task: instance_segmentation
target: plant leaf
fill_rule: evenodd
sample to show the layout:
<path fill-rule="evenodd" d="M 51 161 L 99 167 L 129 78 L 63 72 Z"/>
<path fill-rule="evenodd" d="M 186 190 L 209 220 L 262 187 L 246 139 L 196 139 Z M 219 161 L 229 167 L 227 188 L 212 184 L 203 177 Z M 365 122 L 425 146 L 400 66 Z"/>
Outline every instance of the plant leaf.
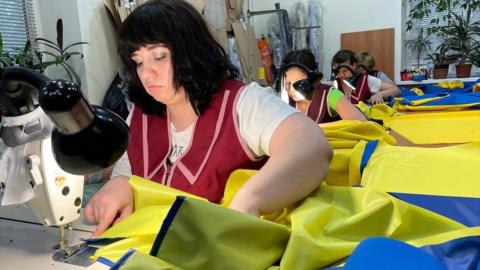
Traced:
<path fill-rule="evenodd" d="M 61 18 L 60 17 L 57 21 L 56 29 L 57 31 L 57 42 L 58 46 L 63 54 L 63 22 Z"/>
<path fill-rule="evenodd" d="M 67 46 L 64 50 L 65 51 L 66 51 L 70 48 L 77 45 L 90 44 L 87 42 L 75 42 L 77 43 L 73 43 Z"/>
<path fill-rule="evenodd" d="M 71 79 L 72 77 L 72 75 L 76 84 L 81 88 L 81 80 L 79 76 L 75 71 L 72 66 L 64 62 L 60 64 L 65 68 Z"/>
<path fill-rule="evenodd" d="M 57 51 L 61 54 L 62 52 L 57 46 L 49 45 L 51 44 L 41 42 L 37 42 L 37 44 L 43 45 L 51 48 Z"/>
<path fill-rule="evenodd" d="M 55 43 L 47 39 L 43 38 L 36 38 L 35 40 L 36 42 L 41 41 L 48 43 L 49 43 L 54 46 L 57 47 L 59 46 Z"/>

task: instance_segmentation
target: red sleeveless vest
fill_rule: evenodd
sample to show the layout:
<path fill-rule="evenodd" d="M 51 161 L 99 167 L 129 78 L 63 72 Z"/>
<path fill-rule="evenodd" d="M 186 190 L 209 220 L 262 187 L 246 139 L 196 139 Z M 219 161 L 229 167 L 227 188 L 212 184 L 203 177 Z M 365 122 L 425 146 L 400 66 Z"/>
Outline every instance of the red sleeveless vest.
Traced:
<path fill-rule="evenodd" d="M 330 90 L 331 86 L 324 84 L 320 83 L 320 84 L 316 86 L 312 100 L 308 108 L 307 112 L 307 116 L 309 117 L 318 124 L 323 123 L 335 121 L 342 119 L 338 116 L 332 118 L 328 112 L 328 94 Z"/>
<path fill-rule="evenodd" d="M 339 89 L 340 90 L 345 93 L 345 95 L 349 101 L 353 104 L 358 104 L 360 100 L 361 101 L 365 102 L 370 98 L 371 94 L 370 87 L 369 89 L 368 82 L 368 75 L 366 74 L 362 74 L 357 81 L 356 85 L 355 86 L 356 89 L 349 93 L 348 94 L 345 90 L 344 92 L 342 81 L 340 79 L 336 79 Z"/>
<path fill-rule="evenodd" d="M 379 71 L 374 69 L 375 70 L 370 70 L 369 75 L 371 75 L 375 77 L 378 77 L 379 73 Z"/>
<path fill-rule="evenodd" d="M 131 137 L 128 149 L 128 154 L 133 174 L 138 175 L 169 186 L 184 191 L 206 198 L 212 202 L 219 203 L 223 195 L 226 182 L 231 172 L 237 169 L 260 169 L 267 160 L 256 160 L 240 136 L 236 108 L 237 100 L 244 86 L 240 81 L 232 80 L 224 80 L 219 87 L 219 91 L 213 96 L 208 108 L 198 118 L 194 124 L 191 141 L 184 153 L 172 164 L 168 164 L 167 160 L 172 147 L 172 142 L 169 116 L 163 117 L 143 114 L 140 108 L 135 107 L 132 116 L 130 128 Z"/>

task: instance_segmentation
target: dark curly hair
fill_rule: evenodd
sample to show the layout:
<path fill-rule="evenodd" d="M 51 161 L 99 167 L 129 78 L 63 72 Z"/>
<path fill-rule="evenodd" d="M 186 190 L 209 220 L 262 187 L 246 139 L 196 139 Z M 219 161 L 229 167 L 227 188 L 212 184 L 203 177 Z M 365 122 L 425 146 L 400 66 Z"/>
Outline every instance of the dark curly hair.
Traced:
<path fill-rule="evenodd" d="M 304 50 L 299 50 L 291 51 L 285 56 L 282 62 L 282 65 L 285 66 L 292 63 L 297 63 L 302 64 L 308 68 L 313 71 L 317 70 L 317 66 L 316 62 L 315 57 L 311 51 L 312 50 L 306 49 L 302 49 Z"/>
<path fill-rule="evenodd" d="M 355 53 L 353 51 L 349 50 L 340 50 L 334 55 L 331 62 L 331 66 L 336 66 L 334 65 L 342 64 L 348 62 L 351 64 L 354 64 L 358 62 L 358 60 Z"/>
<path fill-rule="evenodd" d="M 131 58 L 132 53 L 136 51 L 141 47 L 152 44 L 163 44 L 171 51 L 173 70 L 173 82 L 175 89 L 183 86 L 196 114 L 201 114 L 208 108 L 212 95 L 217 92 L 220 81 L 226 77 L 231 78 L 238 78 L 238 71 L 229 61 L 224 50 L 218 42 L 214 39 L 201 15 L 188 3 L 182 0 L 151 0 L 139 6 L 128 16 L 119 29 L 119 52 L 124 68 L 125 77 L 128 84 L 128 95 L 131 101 L 141 108 L 144 113 L 163 116 L 166 109 L 165 105 L 157 101 L 147 93 L 141 83 L 136 70 L 136 65 Z"/>

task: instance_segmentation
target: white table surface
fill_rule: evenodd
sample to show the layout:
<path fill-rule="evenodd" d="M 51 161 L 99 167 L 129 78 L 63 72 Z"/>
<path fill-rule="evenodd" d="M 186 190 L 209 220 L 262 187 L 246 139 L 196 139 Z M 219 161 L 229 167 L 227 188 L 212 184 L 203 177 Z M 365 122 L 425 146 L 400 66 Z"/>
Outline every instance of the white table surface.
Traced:
<path fill-rule="evenodd" d="M 54 251 L 52 247 L 58 243 L 59 239 L 58 227 L 46 227 L 40 224 L 35 224 L 36 221 L 31 210 L 22 205 L 17 205 L 13 206 L 0 206 L 0 269 L 5 270 L 46 269 L 66 269 L 64 270 L 86 269 L 83 267 L 54 261 L 52 258 Z M 75 224 L 68 240 L 71 246 L 80 242 L 80 238 L 88 238 L 95 227 L 85 222 L 81 217 Z M 100 264 L 99 268 L 92 266 L 87 269 L 109 269 Z"/>

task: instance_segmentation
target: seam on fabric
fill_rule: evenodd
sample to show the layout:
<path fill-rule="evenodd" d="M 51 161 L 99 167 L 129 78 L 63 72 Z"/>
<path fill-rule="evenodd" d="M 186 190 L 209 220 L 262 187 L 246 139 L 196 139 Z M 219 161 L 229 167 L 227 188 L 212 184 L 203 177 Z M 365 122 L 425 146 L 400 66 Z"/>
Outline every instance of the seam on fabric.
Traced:
<path fill-rule="evenodd" d="M 111 266 L 110 270 L 116 270 L 120 269 L 120 267 L 132 256 L 135 251 L 134 249 L 130 249 L 112 266 Z"/>
<path fill-rule="evenodd" d="M 364 170 L 367 165 L 369 160 L 374 152 L 377 146 L 378 146 L 379 140 L 373 140 L 375 141 L 368 142 L 365 146 L 365 148 L 361 159 L 360 168 L 360 175 L 362 175 Z"/>
<path fill-rule="evenodd" d="M 149 255 L 157 257 L 158 252 L 163 241 L 175 217 L 186 198 L 185 196 L 177 196 L 162 224 L 155 240 L 152 246 L 152 248 L 149 254 Z"/>

